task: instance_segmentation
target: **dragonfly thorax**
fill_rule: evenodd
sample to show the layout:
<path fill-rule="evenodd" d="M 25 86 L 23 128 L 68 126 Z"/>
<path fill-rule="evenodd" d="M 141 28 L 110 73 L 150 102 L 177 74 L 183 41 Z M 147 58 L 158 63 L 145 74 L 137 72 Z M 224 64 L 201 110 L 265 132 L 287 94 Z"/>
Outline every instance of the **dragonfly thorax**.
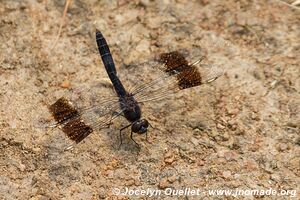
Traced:
<path fill-rule="evenodd" d="M 141 110 L 138 103 L 131 94 L 128 94 L 124 96 L 121 96 L 119 100 L 120 100 L 120 106 L 123 111 L 125 117 L 128 121 L 132 122 L 132 123 L 137 121 L 140 120 L 141 116 Z"/>

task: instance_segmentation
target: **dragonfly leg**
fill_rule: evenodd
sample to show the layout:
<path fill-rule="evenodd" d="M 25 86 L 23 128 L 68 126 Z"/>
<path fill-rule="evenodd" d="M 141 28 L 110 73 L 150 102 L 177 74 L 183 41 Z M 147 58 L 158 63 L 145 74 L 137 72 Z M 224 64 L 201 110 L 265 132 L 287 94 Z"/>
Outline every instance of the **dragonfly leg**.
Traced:
<path fill-rule="evenodd" d="M 119 150 L 122 144 L 122 131 L 132 125 L 130 124 L 120 129 L 119 135 L 120 139 L 120 143 L 118 149 Z"/>
<path fill-rule="evenodd" d="M 131 140 L 135 143 L 138 148 L 140 148 L 139 144 L 133 139 L 133 132 L 131 130 L 131 135 L 130 136 Z"/>
<path fill-rule="evenodd" d="M 154 129 L 154 127 L 150 124 L 152 123 L 148 122 L 150 127 Z"/>
<path fill-rule="evenodd" d="M 148 132 L 146 132 L 146 140 L 149 144 L 148 137 Z M 150 127 L 154 129 L 154 127 L 150 124 L 152 123 L 148 122 Z"/>

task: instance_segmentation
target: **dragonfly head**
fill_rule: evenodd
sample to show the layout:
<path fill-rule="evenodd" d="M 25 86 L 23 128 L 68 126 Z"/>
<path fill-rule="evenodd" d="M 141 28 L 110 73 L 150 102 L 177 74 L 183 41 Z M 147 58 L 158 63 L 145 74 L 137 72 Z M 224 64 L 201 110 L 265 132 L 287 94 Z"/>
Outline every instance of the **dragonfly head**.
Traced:
<path fill-rule="evenodd" d="M 136 121 L 132 124 L 131 128 L 132 132 L 140 134 L 146 133 L 147 131 L 148 125 L 149 127 L 149 122 L 145 119 L 140 119 Z"/>

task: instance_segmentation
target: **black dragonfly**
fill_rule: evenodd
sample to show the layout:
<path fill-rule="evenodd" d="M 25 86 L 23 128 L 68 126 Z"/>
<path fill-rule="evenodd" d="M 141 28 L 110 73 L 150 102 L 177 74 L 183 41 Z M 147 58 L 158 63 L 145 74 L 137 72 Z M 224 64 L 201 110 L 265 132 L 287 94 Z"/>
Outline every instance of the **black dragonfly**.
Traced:
<path fill-rule="evenodd" d="M 111 122 L 119 116 L 125 117 L 129 124 L 121 128 L 119 132 L 120 136 L 120 147 L 122 143 L 122 131 L 127 128 L 131 127 L 131 138 L 134 143 L 139 146 L 133 138 L 133 133 L 142 134 L 146 134 L 150 124 L 147 119 L 142 118 L 140 103 L 151 101 L 159 100 L 167 97 L 175 92 L 185 89 L 197 86 L 214 81 L 223 73 L 221 69 L 209 66 L 196 66 L 201 62 L 202 58 L 191 64 L 189 64 L 184 55 L 178 51 L 174 51 L 160 54 L 152 64 L 150 70 L 158 70 L 162 73 L 156 78 L 147 83 L 141 83 L 130 91 L 126 90 L 119 77 L 108 44 L 100 31 L 96 29 L 96 41 L 101 58 L 110 80 L 118 97 L 104 100 L 97 105 L 85 108 L 78 108 L 68 99 L 64 97 L 60 98 L 53 104 L 48 107 L 56 123 L 69 138 L 76 143 L 79 143 L 95 130 L 110 126 Z M 146 76 L 145 74 L 138 73 L 139 75 Z"/>

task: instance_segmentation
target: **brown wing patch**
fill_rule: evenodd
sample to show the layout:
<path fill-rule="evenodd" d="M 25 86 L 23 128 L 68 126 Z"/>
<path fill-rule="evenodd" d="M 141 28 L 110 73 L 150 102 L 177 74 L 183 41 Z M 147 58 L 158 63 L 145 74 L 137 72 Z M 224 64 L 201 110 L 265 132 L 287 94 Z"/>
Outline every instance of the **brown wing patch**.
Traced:
<path fill-rule="evenodd" d="M 78 143 L 81 141 L 91 133 L 93 132 L 93 129 L 89 126 L 83 122 L 79 113 L 69 100 L 63 97 L 59 99 L 55 102 L 55 103 L 49 106 L 49 109 L 56 122 L 60 124 L 62 127 L 63 132 L 72 140 Z"/>
<path fill-rule="evenodd" d="M 62 127 L 63 132 L 65 132 L 69 138 L 77 143 L 78 143 L 81 141 L 91 133 L 93 132 L 93 129 L 89 126 L 84 123 L 80 118 L 76 118 L 76 119 L 71 120 Z"/>
<path fill-rule="evenodd" d="M 54 104 L 50 105 L 49 109 L 51 113 L 54 118 L 58 123 L 62 123 L 67 120 L 71 118 L 79 115 L 78 111 L 77 111 L 71 103 L 71 102 L 66 99 L 67 98 L 61 97 L 63 98 L 58 99 Z"/>
<path fill-rule="evenodd" d="M 200 85 L 202 84 L 201 79 L 202 81 L 201 76 L 196 67 L 192 66 L 190 66 L 188 67 L 182 71 L 176 76 L 178 81 L 178 85 L 180 89 L 184 89 Z"/>
<path fill-rule="evenodd" d="M 182 54 L 177 51 L 172 51 L 174 52 L 164 53 L 160 54 L 159 58 L 159 62 L 161 62 L 165 64 L 165 71 L 167 72 L 171 72 L 175 70 L 177 71 L 181 71 L 188 67 L 188 62 Z"/>
<path fill-rule="evenodd" d="M 186 59 L 181 53 L 177 51 L 172 51 L 174 52 L 164 53 L 160 54 L 159 59 L 160 62 L 165 64 L 164 67 L 165 72 L 169 73 L 171 75 L 175 74 L 178 82 L 179 89 L 184 89 L 200 85 L 202 84 L 202 80 L 201 75 L 198 69 L 194 66 L 189 65 L 187 60 Z"/>

